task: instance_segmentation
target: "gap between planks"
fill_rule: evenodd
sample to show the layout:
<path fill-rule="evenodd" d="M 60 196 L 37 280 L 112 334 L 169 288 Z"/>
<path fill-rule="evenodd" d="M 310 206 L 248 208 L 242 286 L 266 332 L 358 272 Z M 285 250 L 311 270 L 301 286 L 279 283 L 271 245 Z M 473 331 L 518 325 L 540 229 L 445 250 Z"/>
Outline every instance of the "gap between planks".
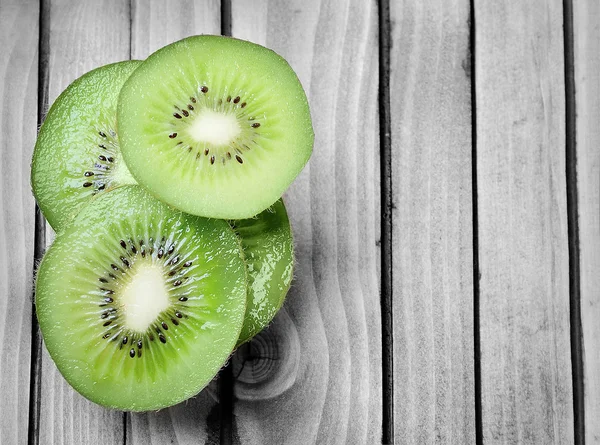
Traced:
<path fill-rule="evenodd" d="M 37 320 L 35 304 L 35 284 L 32 288 L 31 302 L 32 306 L 31 328 L 32 332 L 31 343 L 30 398 L 28 432 L 28 445 L 39 445 L 40 408 L 41 404 L 41 361 L 42 339 Z M 49 16 L 50 0 L 41 0 L 39 6 L 39 23 L 38 66 L 38 81 L 37 128 L 39 129 L 45 117 L 48 107 L 49 74 L 48 70 L 49 60 L 49 24 L 47 18 Z M 35 220 L 33 275 L 36 278 L 37 267 L 41 260 L 46 247 L 45 219 L 36 203 L 35 208 Z"/>
<path fill-rule="evenodd" d="M 581 445 L 585 443 L 584 371 L 582 349 L 581 295 L 580 288 L 580 263 L 577 176 L 576 110 L 573 16 L 573 0 L 563 0 L 564 73 L 565 77 L 565 127 L 566 185 L 569 263 L 569 294 L 570 316 L 571 355 L 573 389 L 574 431 L 574 445 Z"/>
<path fill-rule="evenodd" d="M 469 0 L 469 47 L 471 90 L 471 139 L 472 143 L 471 158 L 472 209 L 473 263 L 473 298 L 474 366 L 475 439 L 477 445 L 483 445 L 482 401 L 481 396 L 481 346 L 480 323 L 480 284 L 479 251 L 478 208 L 477 165 L 477 115 L 476 80 L 476 33 L 475 10 L 475 0 Z"/>
<path fill-rule="evenodd" d="M 392 313 L 393 290 L 392 283 L 393 276 L 392 253 L 392 161 L 391 119 L 390 100 L 390 68 L 391 34 L 390 9 L 389 0 L 380 0 L 378 4 L 379 24 L 379 112 L 380 134 L 381 222 L 381 296 L 382 353 L 382 444 L 395 444 L 393 421 L 394 417 L 393 396 L 394 392 L 393 369 L 393 318 Z"/>

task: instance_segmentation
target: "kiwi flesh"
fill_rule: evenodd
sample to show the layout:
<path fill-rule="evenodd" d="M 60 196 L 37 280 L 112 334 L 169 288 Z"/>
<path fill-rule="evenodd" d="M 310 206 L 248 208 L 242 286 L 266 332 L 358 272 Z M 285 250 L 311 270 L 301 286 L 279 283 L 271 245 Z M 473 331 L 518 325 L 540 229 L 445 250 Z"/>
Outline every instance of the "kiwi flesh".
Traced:
<path fill-rule="evenodd" d="M 135 184 L 134 180 L 122 159 L 118 142 L 116 115 L 118 95 L 122 86 L 130 75 L 139 65 L 141 61 L 125 61 L 108 65 L 92 70 L 71 83 L 52 105 L 40 130 L 34 151 L 31 172 L 32 187 L 40 209 L 52 227 L 58 231 L 77 214 L 83 205 L 92 197 L 124 184 Z"/>
<path fill-rule="evenodd" d="M 203 35 L 190 37 L 169 45 L 150 55 L 128 79 L 121 90 L 118 106 L 119 140 L 125 161 L 136 180 L 158 198 L 173 206 L 191 214 L 224 219 L 243 219 L 256 215 L 277 201 L 302 169 L 311 155 L 314 137 L 307 98 L 295 73 L 286 61 L 276 53 L 257 44 L 228 37 Z"/>
<path fill-rule="evenodd" d="M 238 346 L 252 338 L 271 322 L 283 303 L 293 278 L 294 252 L 293 238 L 290 224 L 284 202 L 280 199 L 271 207 L 253 218 L 233 221 L 229 221 L 233 228 L 240 238 L 245 257 L 248 273 L 247 307 L 243 326 L 238 341 Z"/>
<path fill-rule="evenodd" d="M 226 221 L 197 217 L 174 210 L 152 197 L 139 186 L 124 186 L 99 196 L 83 209 L 59 234 L 41 262 L 36 283 L 37 316 L 46 347 L 61 373 L 76 390 L 92 401 L 107 407 L 133 411 L 155 410 L 176 404 L 196 394 L 212 379 L 228 358 L 239 337 L 246 306 L 246 270 L 239 240 Z"/>

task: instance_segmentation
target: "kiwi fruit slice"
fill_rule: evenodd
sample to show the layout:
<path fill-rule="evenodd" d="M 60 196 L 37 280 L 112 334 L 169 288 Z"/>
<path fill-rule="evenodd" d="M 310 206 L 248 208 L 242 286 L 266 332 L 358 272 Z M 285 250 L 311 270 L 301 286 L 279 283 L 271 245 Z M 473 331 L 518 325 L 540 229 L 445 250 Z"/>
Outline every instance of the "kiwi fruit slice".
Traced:
<path fill-rule="evenodd" d="M 294 249 L 292 233 L 286 209 L 281 198 L 271 207 L 253 218 L 233 221 L 229 222 L 240 238 L 245 257 L 248 273 L 247 305 L 245 318 L 238 342 L 238 346 L 249 340 L 270 323 L 282 305 L 291 283 L 293 277 L 294 255 Z"/>
<path fill-rule="evenodd" d="M 32 187 L 40 209 L 52 227 L 58 231 L 79 212 L 81 208 L 91 197 L 109 190 L 119 185 L 136 183 L 121 158 L 117 135 L 116 111 L 119 92 L 128 77 L 139 65 L 141 61 L 125 61 L 97 68 L 80 77 L 67 87 L 52 105 L 40 130 L 34 150 L 31 172 Z"/>
<path fill-rule="evenodd" d="M 240 219 L 252 217 L 276 202 L 302 169 L 311 155 L 314 136 L 306 95 L 295 73 L 286 61 L 276 53 L 259 45 L 228 37 L 203 35 L 190 37 L 169 45 L 150 55 L 126 81 L 120 93 L 117 115 L 120 146 L 127 165 L 136 180 L 158 198 L 173 206 L 191 214 L 224 219 Z"/>
<path fill-rule="evenodd" d="M 212 379 L 228 358 L 239 337 L 246 306 L 246 270 L 239 240 L 226 221 L 202 218 L 176 211 L 152 197 L 138 186 L 125 186 L 95 197 L 59 234 L 41 262 L 36 284 L 37 317 L 48 352 L 67 381 L 85 397 L 103 406 L 134 411 L 155 410 L 175 404 L 196 394 Z"/>

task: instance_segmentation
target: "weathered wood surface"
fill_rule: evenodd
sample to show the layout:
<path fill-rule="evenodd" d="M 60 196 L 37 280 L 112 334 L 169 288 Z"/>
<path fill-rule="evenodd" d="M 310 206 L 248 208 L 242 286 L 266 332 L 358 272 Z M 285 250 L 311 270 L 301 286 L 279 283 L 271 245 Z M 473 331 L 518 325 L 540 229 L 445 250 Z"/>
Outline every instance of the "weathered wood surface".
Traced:
<path fill-rule="evenodd" d="M 576 131 L 579 254 L 581 301 L 586 443 L 600 443 L 600 149 L 600 8 L 595 0 L 573 1 L 577 127 L 567 129 L 562 0 L 476 2 L 472 27 L 468 1 L 391 2 L 391 67 L 380 67 L 377 2 L 350 0 L 340 2 L 255 0 L 251 2 L 144 1 L 0 0 L 0 99 L 0 270 L 0 395 L 3 401 L 0 419 L 0 444 L 36 444 L 347 444 L 381 443 L 383 401 L 380 287 L 380 149 L 380 106 L 391 115 L 393 326 L 393 430 L 397 443 L 573 443 L 575 419 L 569 324 L 569 254 L 565 140 L 569 131 Z M 32 337 L 31 302 L 34 262 L 34 205 L 29 186 L 29 164 L 35 136 L 38 104 L 49 105 L 70 82 L 92 68 L 118 60 L 142 58 L 163 45 L 195 33 L 220 33 L 222 6 L 231 6 L 233 36 L 264 44 L 282 54 L 298 73 L 311 101 L 316 137 L 314 157 L 285 197 L 295 233 L 297 260 L 294 283 L 286 304 L 271 326 L 232 357 L 233 399 L 220 401 L 216 381 L 193 400 L 156 413 L 128 414 L 103 409 L 80 396 L 63 380 L 46 352 Z M 378 104 L 379 70 L 391 71 L 390 104 Z M 469 55 L 469 33 L 474 31 L 475 55 Z M 480 281 L 474 281 L 473 265 L 479 264 Z M 48 227 L 46 243 L 54 237 Z"/>
<path fill-rule="evenodd" d="M 392 216 L 393 276 L 394 430 L 397 443 L 417 444 L 426 443 L 475 444 L 473 276 L 473 251 L 471 185 L 471 82 L 469 44 L 469 2 L 464 0 L 446 1 L 433 2 L 391 1 L 392 39 L 391 72 L 392 172 L 393 211 Z"/>
<path fill-rule="evenodd" d="M 90 70 L 105 64 L 129 59 L 129 5 L 119 0 L 107 0 L 91 2 L 82 2 L 74 0 L 53 0 L 44 2 L 41 19 L 48 32 L 48 56 L 47 75 L 48 106 L 74 80 Z M 72 389 L 60 374 L 44 347 L 41 353 L 41 396 L 38 438 L 40 444 L 122 444 L 124 435 L 124 422 L 123 413 L 104 409 L 84 398 Z M 47 225 L 47 241 L 49 245 L 53 237 L 52 229 Z"/>
<path fill-rule="evenodd" d="M 242 444 L 375 443 L 381 441 L 381 342 L 377 263 L 379 197 L 377 88 L 378 84 L 377 12 L 375 3 L 353 0 L 332 3 L 316 1 L 285 1 L 232 2 L 232 35 L 266 45 L 284 56 L 296 71 L 309 97 L 315 133 L 315 148 L 308 166 L 285 195 L 288 210 L 295 235 L 296 257 L 295 279 L 284 308 L 275 324 L 235 358 L 235 370 L 244 365 L 235 387 L 234 430 Z"/>
<path fill-rule="evenodd" d="M 573 407 L 570 350 L 569 297 L 569 260 L 568 253 L 565 162 L 565 103 L 562 4 L 560 0 L 527 2 L 505 0 L 496 2 L 478 3 L 475 9 L 475 67 L 477 138 L 477 183 L 480 283 L 481 391 L 483 438 L 486 443 L 573 443 Z"/>
<path fill-rule="evenodd" d="M 156 2 L 149 2 L 142 0 L 131 0 L 131 59 L 144 59 L 153 52 L 168 44 L 192 35 L 201 34 L 221 34 L 221 9 L 219 0 L 210 0 L 199 2 L 191 0 L 168 0 Z"/>
<path fill-rule="evenodd" d="M 586 428 L 585 440 L 587 444 L 600 444 L 600 241 L 600 50 L 600 3 L 594 0 L 574 1 L 574 57 L 577 119 L 576 124 L 578 195 L 581 286 L 581 312 L 583 335 L 583 344 L 585 424 Z"/>
<path fill-rule="evenodd" d="M 0 191 L 0 324 L 0 397 L 2 404 L 0 419 L 0 444 L 26 443 L 28 435 L 31 354 L 32 285 L 33 277 L 34 233 L 34 202 L 30 192 L 29 179 L 29 166 L 36 133 L 37 112 L 38 32 L 38 5 L 36 1 L 15 0 L 0 2 L 0 46 L 2 53 L 0 60 Z M 28 34 L 20 33 L 27 28 Z"/>
<path fill-rule="evenodd" d="M 188 36 L 198 34 L 221 34 L 220 11 L 220 2 L 216 0 L 201 2 L 175 0 L 151 2 L 140 0 L 131 2 L 131 59 L 144 59 L 159 48 Z M 210 387 L 200 393 L 197 397 L 171 408 L 155 412 L 140 414 L 133 413 L 128 415 L 126 443 L 143 445 L 154 444 L 159 445 L 171 443 L 176 444 L 219 444 L 220 419 L 216 395 L 216 386 L 213 382 Z"/>

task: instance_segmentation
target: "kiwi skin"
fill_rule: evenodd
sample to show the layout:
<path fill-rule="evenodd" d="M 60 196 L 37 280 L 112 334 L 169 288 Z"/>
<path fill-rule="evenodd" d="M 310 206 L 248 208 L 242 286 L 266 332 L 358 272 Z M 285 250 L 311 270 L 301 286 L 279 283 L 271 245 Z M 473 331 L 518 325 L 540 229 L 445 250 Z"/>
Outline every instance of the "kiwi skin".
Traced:
<path fill-rule="evenodd" d="M 94 204 L 86 206 L 59 234 L 41 262 L 36 283 L 36 300 L 38 321 L 48 352 L 70 385 L 88 399 L 103 406 L 128 411 L 144 411 L 160 409 L 180 402 L 198 393 L 216 374 L 231 354 L 240 333 L 246 306 L 246 270 L 239 241 L 226 222 L 195 217 L 174 210 L 154 199 L 138 186 L 124 186 L 96 198 Z M 127 347 L 121 350 L 119 341 L 103 337 L 105 319 L 98 316 L 105 308 L 99 308 L 95 299 L 106 297 L 95 292 L 79 290 L 82 282 L 108 288 L 112 283 L 98 280 L 96 254 L 89 251 L 97 246 L 100 251 L 119 250 L 119 238 L 127 235 L 119 224 L 123 221 L 154 221 L 150 227 L 176 227 L 179 235 L 195 239 L 196 233 L 204 233 L 197 239 L 212 243 L 193 263 L 203 275 L 212 268 L 225 274 L 202 279 L 211 281 L 199 288 L 203 297 L 197 304 L 210 304 L 212 309 L 192 313 L 193 305 L 188 308 L 189 319 L 185 315 L 164 331 L 168 341 L 163 345 L 155 338 L 156 348 L 144 337 L 141 357 L 130 358 Z M 161 354 L 169 360 L 143 361 Z M 205 320 L 218 326 L 201 327 Z M 108 267 L 108 272 L 120 277 L 120 273 Z M 118 303 L 119 292 L 109 295 Z M 196 304 L 191 296 L 184 304 Z M 181 260 L 175 267 L 184 267 Z M 173 302 L 180 302 L 175 294 Z M 90 275 L 79 275 L 91 271 Z M 139 243 L 136 254 L 140 253 Z"/>
<path fill-rule="evenodd" d="M 95 195 L 104 193 L 117 186 L 136 183 L 122 159 L 117 140 L 116 113 L 118 96 L 121 87 L 134 70 L 140 65 L 141 61 L 131 60 L 106 65 L 90 71 L 72 82 L 53 103 L 40 129 L 36 142 L 31 165 L 31 187 L 41 211 L 53 229 L 58 232 L 78 213 L 85 202 Z"/>

